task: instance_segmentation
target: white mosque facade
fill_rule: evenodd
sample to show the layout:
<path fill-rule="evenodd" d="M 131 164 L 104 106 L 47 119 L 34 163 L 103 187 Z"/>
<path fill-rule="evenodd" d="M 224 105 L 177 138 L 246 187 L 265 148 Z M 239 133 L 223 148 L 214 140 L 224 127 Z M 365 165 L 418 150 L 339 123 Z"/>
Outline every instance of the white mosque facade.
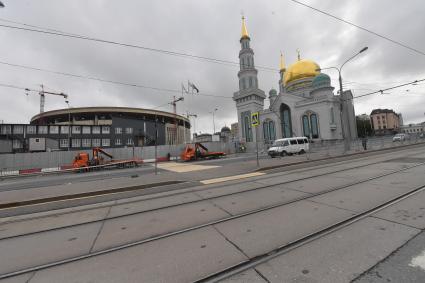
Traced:
<path fill-rule="evenodd" d="M 331 79 L 327 74 L 321 73 L 319 65 L 311 60 L 301 59 L 298 54 L 298 61 L 285 68 L 282 54 L 280 60 L 280 69 L 279 92 L 273 89 L 269 91 L 268 96 L 270 103 L 269 108 L 264 109 L 264 101 L 267 95 L 258 87 L 257 71 L 254 64 L 254 53 L 250 46 L 250 40 L 244 20 L 242 19 L 241 49 L 239 53 L 240 69 L 238 73 L 239 83 L 239 91 L 235 92 L 233 96 L 237 108 L 239 132 L 239 140 L 246 142 L 255 142 L 258 136 L 258 142 L 271 143 L 274 139 L 296 136 L 305 136 L 315 141 L 323 141 L 340 140 L 346 137 L 353 138 L 357 137 L 356 123 L 351 91 L 344 91 L 342 97 L 334 94 L 334 88 L 331 84 Z M 254 111 L 260 113 L 260 125 L 255 129 L 251 124 L 251 115 Z"/>

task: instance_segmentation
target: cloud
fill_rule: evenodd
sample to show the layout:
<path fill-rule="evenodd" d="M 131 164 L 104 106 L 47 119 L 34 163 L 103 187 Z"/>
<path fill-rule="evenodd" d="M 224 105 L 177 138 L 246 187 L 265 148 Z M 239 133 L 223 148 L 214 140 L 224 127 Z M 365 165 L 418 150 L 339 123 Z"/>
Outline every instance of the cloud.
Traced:
<path fill-rule="evenodd" d="M 398 83 L 425 77 L 425 56 L 418 54 L 289 1 L 197 1 L 193 0 L 173 1 L 87 1 L 83 0 L 69 1 L 29 0 L 5 1 L 6 8 L 0 10 L 0 19 L 8 19 L 94 37 L 238 62 L 241 11 L 245 15 L 255 54 L 256 65 L 278 68 L 280 50 L 284 52 L 288 65 L 296 60 L 296 49 L 300 48 L 302 57 L 314 60 L 322 67 L 337 66 L 366 45 L 370 49 L 343 68 L 343 78 L 357 95 Z M 219 108 L 216 114 L 216 129 L 236 121 L 236 109 L 231 97 L 238 87 L 237 75 L 238 67 L 98 43 L 0 28 L 0 60 L 49 69 L 162 88 L 179 90 L 182 84 L 189 80 L 195 83 L 202 93 L 230 97 L 187 96 L 184 102 L 178 104 L 178 112 L 182 114 L 187 111 L 197 114 L 196 131 L 211 132 L 213 127 L 211 112 L 215 107 Z M 52 89 L 69 93 L 72 106 L 86 106 L 107 105 L 143 107 L 151 108 L 163 105 L 160 110 L 172 111 L 171 102 L 173 93 L 118 85 L 15 68 L 0 65 L 0 82 L 35 88 L 42 83 Z M 425 46 L 422 4 L 420 0 L 403 1 L 357 1 L 353 0 L 341 2 L 315 0 L 307 3 L 419 49 Z M 423 120 L 424 85 L 409 87 L 414 95 L 393 91 L 389 96 L 370 96 L 355 101 L 356 113 L 368 113 L 376 107 L 392 108 L 397 112 L 402 112 L 406 122 Z M 39 111 L 38 95 L 27 96 L 20 90 L 0 88 L 0 121 L 25 123 Z M 259 85 L 267 93 L 272 88 L 278 89 L 278 74 L 259 69 Z M 46 97 L 46 110 L 66 107 L 61 97 Z M 334 85 L 337 85 L 337 74 L 329 70 Z"/>

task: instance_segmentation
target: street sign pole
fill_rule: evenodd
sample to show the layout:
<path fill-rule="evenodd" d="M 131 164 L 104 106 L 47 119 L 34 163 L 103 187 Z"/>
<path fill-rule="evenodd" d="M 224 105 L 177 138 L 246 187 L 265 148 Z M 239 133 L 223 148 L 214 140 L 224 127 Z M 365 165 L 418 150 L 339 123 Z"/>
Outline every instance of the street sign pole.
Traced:
<path fill-rule="evenodd" d="M 259 162 L 259 158 L 258 143 L 258 128 L 256 125 L 255 129 L 256 135 L 256 157 L 257 167 L 260 167 Z"/>
<path fill-rule="evenodd" d="M 259 116 L 259 112 L 255 112 L 251 114 L 251 126 L 255 128 L 256 146 L 256 159 L 257 167 L 259 167 L 259 159 L 258 142 L 258 127 L 260 124 Z"/>

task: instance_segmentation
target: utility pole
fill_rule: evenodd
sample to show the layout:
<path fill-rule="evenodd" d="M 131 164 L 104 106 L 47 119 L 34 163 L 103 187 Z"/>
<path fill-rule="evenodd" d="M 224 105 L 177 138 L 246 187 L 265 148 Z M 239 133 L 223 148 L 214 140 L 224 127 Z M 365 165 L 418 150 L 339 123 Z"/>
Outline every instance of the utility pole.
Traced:
<path fill-rule="evenodd" d="M 68 151 L 70 151 L 71 139 L 71 116 L 70 109 L 69 100 L 64 101 L 67 103 L 68 107 Z"/>
<path fill-rule="evenodd" d="M 158 173 L 157 164 L 157 143 L 158 135 L 157 122 L 158 118 L 157 120 L 157 116 L 155 113 L 155 175 L 159 174 Z"/>
<path fill-rule="evenodd" d="M 218 108 L 216 108 L 211 112 L 209 113 L 212 113 L 213 119 L 213 131 L 212 135 L 216 134 L 215 133 L 215 112 L 218 111 Z"/>
<path fill-rule="evenodd" d="M 183 96 L 178 98 L 177 99 L 174 95 L 173 97 L 173 101 L 169 104 L 173 105 L 174 121 L 174 139 L 173 144 L 177 144 L 177 128 L 178 130 L 177 123 L 177 110 L 176 105 L 177 107 L 177 102 L 185 100 Z"/>
<path fill-rule="evenodd" d="M 197 118 L 197 114 L 189 113 L 187 110 L 187 118 L 189 121 L 190 123 L 190 117 L 191 117 L 195 118 L 193 119 L 194 123 L 193 122 L 194 131 L 193 129 L 194 133 L 196 133 L 196 129 L 195 124 L 196 126 L 195 122 L 196 124 L 195 120 L 196 121 L 195 119 Z M 190 139 L 191 140 L 192 140 L 191 136 Z"/>

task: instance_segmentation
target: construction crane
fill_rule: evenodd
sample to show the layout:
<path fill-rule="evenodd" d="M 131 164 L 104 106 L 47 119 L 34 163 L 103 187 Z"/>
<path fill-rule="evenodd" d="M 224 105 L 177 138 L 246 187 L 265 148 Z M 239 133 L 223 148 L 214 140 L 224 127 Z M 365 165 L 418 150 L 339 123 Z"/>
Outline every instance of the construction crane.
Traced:
<path fill-rule="evenodd" d="M 40 96 L 40 113 L 43 113 L 44 111 L 45 99 L 45 95 L 47 94 L 61 96 L 65 98 L 63 99 L 67 99 L 68 97 L 68 95 L 64 93 L 44 91 L 44 86 L 45 85 L 41 84 L 41 91 L 31 89 L 27 88 L 25 89 L 26 93 L 27 91 L 26 95 L 30 94 L 28 92 L 38 92 L 38 93 Z"/>

